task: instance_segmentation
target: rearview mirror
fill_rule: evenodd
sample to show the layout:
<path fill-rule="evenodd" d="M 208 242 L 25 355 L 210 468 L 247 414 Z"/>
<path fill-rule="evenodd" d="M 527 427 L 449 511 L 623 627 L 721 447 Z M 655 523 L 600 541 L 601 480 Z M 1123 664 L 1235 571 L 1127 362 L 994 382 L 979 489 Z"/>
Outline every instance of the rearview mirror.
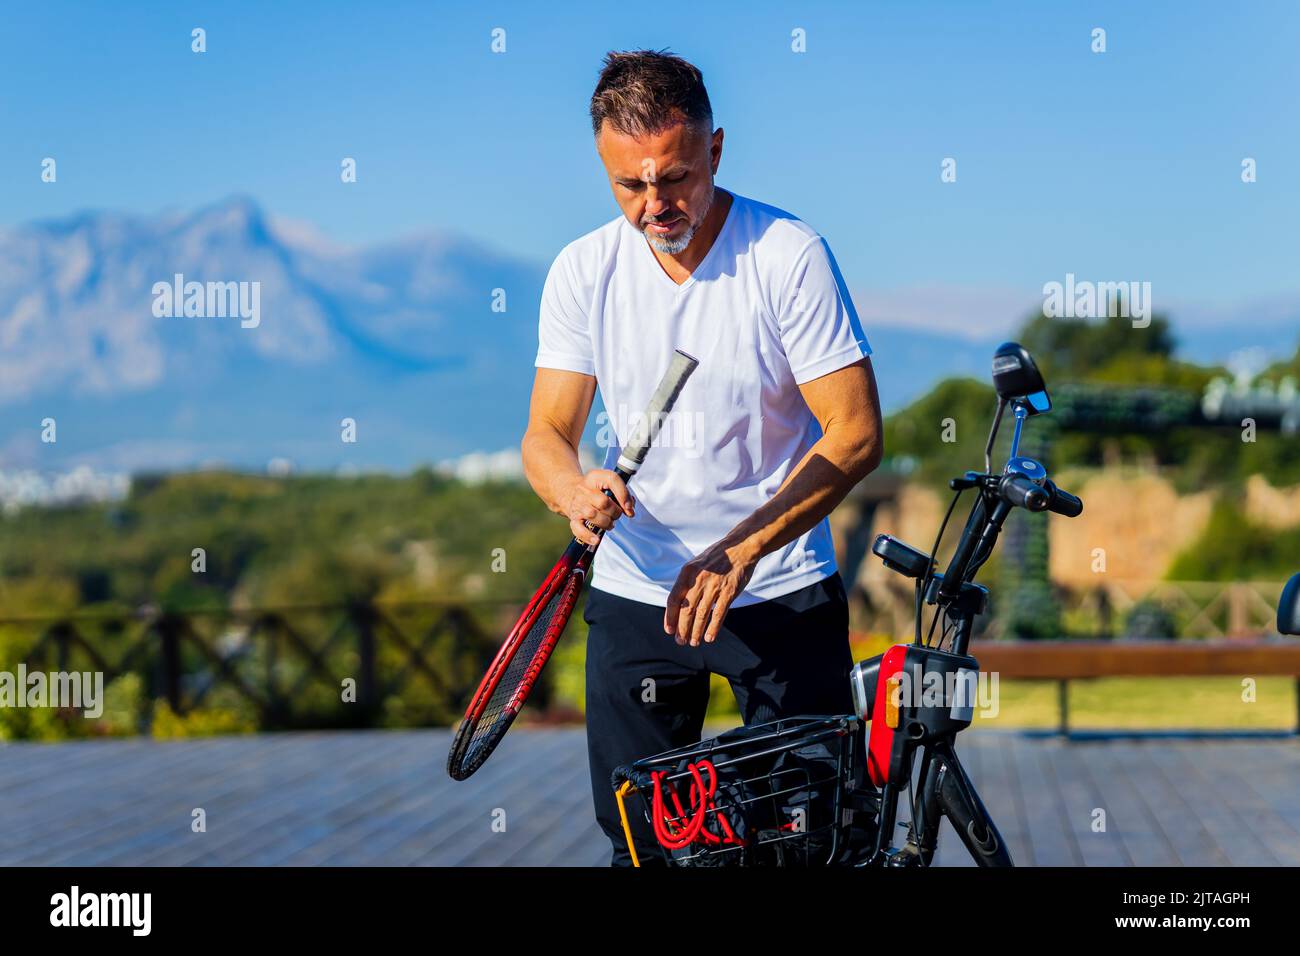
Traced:
<path fill-rule="evenodd" d="M 1278 630 L 1281 634 L 1300 635 L 1300 572 L 1290 578 L 1283 590 L 1279 603 L 1277 615 L 1277 624 Z"/>
<path fill-rule="evenodd" d="M 1051 404 L 1042 376 L 1028 351 L 1017 342 L 1007 342 L 999 346 L 994 355 L 992 365 L 993 384 L 1001 400 L 1010 402 L 1020 400 L 1032 415 L 1050 410 Z"/>
<path fill-rule="evenodd" d="M 1031 414 L 1040 414 L 1045 413 L 1051 410 L 1052 405 L 1050 397 L 1045 389 L 1044 390 L 1032 393 L 1026 396 L 1024 400 L 1028 407 Z"/>

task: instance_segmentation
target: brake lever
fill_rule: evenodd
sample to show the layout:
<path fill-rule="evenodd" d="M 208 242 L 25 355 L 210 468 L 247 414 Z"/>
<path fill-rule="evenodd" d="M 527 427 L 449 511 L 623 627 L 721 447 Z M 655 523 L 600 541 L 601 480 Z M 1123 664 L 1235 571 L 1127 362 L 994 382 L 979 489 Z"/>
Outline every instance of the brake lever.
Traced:
<path fill-rule="evenodd" d="M 988 476 L 983 474 L 972 471 L 968 471 L 963 477 L 950 479 L 949 484 L 950 489 L 957 491 L 962 491 L 981 486 Z"/>

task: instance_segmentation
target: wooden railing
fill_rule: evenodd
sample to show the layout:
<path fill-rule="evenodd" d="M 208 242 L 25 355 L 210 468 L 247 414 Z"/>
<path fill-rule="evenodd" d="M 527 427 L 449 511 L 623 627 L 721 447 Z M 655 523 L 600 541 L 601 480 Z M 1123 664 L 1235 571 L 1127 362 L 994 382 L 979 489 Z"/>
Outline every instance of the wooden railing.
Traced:
<path fill-rule="evenodd" d="M 1294 678 L 1297 697 L 1297 721 L 1295 732 L 1300 734 L 1300 639 L 1273 640 L 1094 641 L 1084 640 L 1039 641 L 973 641 L 970 652 L 979 662 L 981 671 L 1001 677 L 1057 681 L 1058 691 L 1058 733 L 1069 735 L 1069 681 L 1103 677 L 1286 676 Z"/>

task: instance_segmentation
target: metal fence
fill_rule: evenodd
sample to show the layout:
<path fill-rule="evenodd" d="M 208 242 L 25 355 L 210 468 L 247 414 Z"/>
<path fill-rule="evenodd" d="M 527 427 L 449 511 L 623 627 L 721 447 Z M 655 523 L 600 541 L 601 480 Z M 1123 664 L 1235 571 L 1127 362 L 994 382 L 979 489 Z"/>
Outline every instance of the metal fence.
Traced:
<path fill-rule="evenodd" d="M 237 707 L 257 729 L 449 725 L 457 721 L 520 605 L 512 603 L 363 603 L 171 611 L 145 607 L 133 612 L 82 611 L 59 615 L 0 618 L 0 670 L 22 664 L 29 670 L 98 671 L 106 685 L 125 674 L 138 674 L 147 701 L 165 701 L 174 713 L 182 716 L 207 707 Z M 1275 614 L 1282 583 L 1161 582 L 1140 584 L 1109 580 L 1087 589 L 1057 588 L 1063 638 L 1252 639 L 1275 636 Z M 913 601 L 911 588 L 877 581 L 855 595 L 854 630 L 911 640 Z M 532 711 L 559 719 L 552 688 L 554 663 L 529 699 Z M 1000 625 L 994 612 L 979 638 L 998 639 Z"/>
<path fill-rule="evenodd" d="M 1060 610 L 1060 638 L 1218 639 L 1243 640 L 1277 637 L 1276 610 L 1284 582 L 1193 582 L 1189 581 L 1141 582 L 1107 579 L 1087 588 L 1053 585 L 1052 591 Z M 865 631 L 911 640 L 915 594 L 909 581 L 876 578 L 858 590 L 856 616 Z M 981 620 L 980 638 L 995 640 L 1003 636 L 997 605 L 999 591 L 995 591 L 990 615 Z"/>
<path fill-rule="evenodd" d="M 310 605 L 175 612 L 146 608 L 133 612 L 81 612 L 45 617 L 0 618 L 0 638 L 7 659 L 28 669 L 101 671 L 106 684 L 125 674 L 139 674 L 148 698 L 165 700 L 175 714 L 184 715 L 218 698 L 235 699 L 240 708 L 252 714 L 259 729 L 447 723 L 456 718 L 500 641 L 488 636 L 486 626 L 504 609 L 445 603 Z"/>

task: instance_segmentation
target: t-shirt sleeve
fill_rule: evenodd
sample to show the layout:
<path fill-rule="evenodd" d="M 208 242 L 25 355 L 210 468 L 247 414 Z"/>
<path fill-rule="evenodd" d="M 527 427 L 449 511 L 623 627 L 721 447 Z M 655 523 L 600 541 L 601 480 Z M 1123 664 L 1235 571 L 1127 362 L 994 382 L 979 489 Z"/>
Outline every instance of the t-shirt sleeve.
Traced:
<path fill-rule="evenodd" d="M 778 300 L 778 322 L 783 346 L 796 383 L 802 384 L 854 363 L 871 354 L 871 349 L 837 264 L 825 240 L 818 236 L 809 240 L 798 254 Z"/>
<path fill-rule="evenodd" d="M 576 372 L 595 376 L 593 352 L 586 310 L 580 299 L 567 254 L 562 253 L 552 265 L 545 282 L 541 299 L 538 336 L 539 344 L 535 366 Z"/>

